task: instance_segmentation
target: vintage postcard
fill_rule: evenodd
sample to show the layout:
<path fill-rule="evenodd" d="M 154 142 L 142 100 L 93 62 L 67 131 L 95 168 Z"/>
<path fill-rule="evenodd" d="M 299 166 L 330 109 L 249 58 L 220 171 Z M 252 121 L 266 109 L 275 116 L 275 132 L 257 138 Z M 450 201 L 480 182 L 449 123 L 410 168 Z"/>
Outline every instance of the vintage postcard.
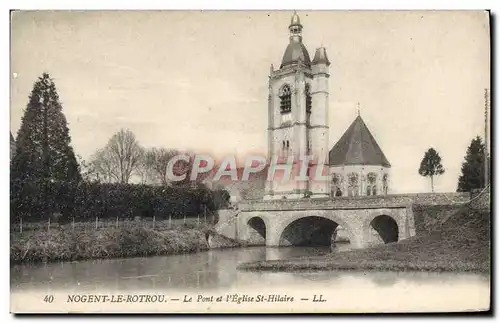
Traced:
<path fill-rule="evenodd" d="M 486 11 L 135 11 L 11 11 L 10 78 L 10 313 L 385 313 L 488 312 L 491 306 L 490 145 L 490 13 Z"/>

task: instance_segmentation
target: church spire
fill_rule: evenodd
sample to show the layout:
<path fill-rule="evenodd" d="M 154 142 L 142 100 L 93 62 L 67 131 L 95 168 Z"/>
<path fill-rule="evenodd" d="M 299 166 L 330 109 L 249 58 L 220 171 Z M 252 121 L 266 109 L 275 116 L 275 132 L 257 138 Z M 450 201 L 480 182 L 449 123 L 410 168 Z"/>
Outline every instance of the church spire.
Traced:
<path fill-rule="evenodd" d="M 293 65 L 297 65 L 299 60 L 302 60 L 302 66 L 311 67 L 311 61 L 309 55 L 305 46 L 302 42 L 302 31 L 303 27 L 296 11 L 291 18 L 289 27 L 290 34 L 289 38 L 290 40 L 288 45 L 283 56 L 282 62 L 280 66 L 280 69 L 286 66 Z"/>
<path fill-rule="evenodd" d="M 296 11 L 294 11 L 294 13 L 291 19 L 291 22 L 289 26 L 290 36 L 290 41 L 293 42 L 301 42 L 302 40 L 302 31 L 303 27 L 300 21 L 300 17 L 298 15 Z"/>
<path fill-rule="evenodd" d="M 359 118 L 360 115 L 360 102 L 357 102 L 357 114 Z"/>

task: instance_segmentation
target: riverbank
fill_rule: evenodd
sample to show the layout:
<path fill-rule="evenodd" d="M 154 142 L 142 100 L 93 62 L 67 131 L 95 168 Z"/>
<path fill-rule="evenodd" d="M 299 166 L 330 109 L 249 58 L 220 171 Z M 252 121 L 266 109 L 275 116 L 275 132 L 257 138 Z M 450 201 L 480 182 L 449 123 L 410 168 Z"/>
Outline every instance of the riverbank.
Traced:
<path fill-rule="evenodd" d="M 163 230 L 157 230 L 139 226 L 133 227 L 116 228 L 111 227 L 94 230 L 73 230 L 62 229 L 40 230 L 21 233 L 17 232 L 10 235 L 10 256 L 11 264 L 62 261 L 88 260 L 89 259 L 168 255 L 190 253 L 209 250 L 211 248 L 228 248 L 242 246 L 239 242 L 220 236 L 209 227 L 201 227 L 197 228 L 181 227 Z M 209 243 L 210 239 L 215 243 Z"/>
<path fill-rule="evenodd" d="M 490 211 L 474 211 L 464 208 L 459 211 L 445 222 L 437 226 L 428 233 L 395 243 L 363 249 L 334 253 L 325 257 L 306 257 L 276 261 L 262 261 L 243 264 L 238 267 L 240 269 L 260 271 L 289 271 L 312 270 L 372 270 L 403 271 L 442 271 L 475 272 L 486 273 L 490 271 Z"/>

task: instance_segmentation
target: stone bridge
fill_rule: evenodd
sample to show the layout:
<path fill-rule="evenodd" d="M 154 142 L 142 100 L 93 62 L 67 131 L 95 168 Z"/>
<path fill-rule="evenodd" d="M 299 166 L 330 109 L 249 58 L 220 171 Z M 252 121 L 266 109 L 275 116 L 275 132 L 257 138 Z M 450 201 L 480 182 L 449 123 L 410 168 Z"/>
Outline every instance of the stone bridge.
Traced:
<path fill-rule="evenodd" d="M 356 197 L 344 197 L 328 199 L 314 199 L 259 201 L 242 201 L 237 211 L 224 211 L 220 213 L 219 232 L 233 238 L 245 241 L 252 245 L 280 246 L 297 245 L 330 245 L 331 235 L 336 227 L 340 226 L 340 231 L 347 237 L 354 248 L 361 248 L 377 244 L 395 242 L 415 235 L 415 223 L 412 208 L 412 204 L 447 205 L 466 202 L 469 198 L 469 194 L 449 193 L 451 194 L 418 194 Z"/>

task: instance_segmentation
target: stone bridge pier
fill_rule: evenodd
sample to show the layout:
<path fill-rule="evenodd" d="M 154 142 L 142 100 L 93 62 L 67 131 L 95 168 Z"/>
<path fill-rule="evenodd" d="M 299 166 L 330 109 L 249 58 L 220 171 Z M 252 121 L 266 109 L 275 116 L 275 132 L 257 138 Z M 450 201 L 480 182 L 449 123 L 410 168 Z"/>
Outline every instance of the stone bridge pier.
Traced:
<path fill-rule="evenodd" d="M 411 209 L 404 207 L 397 208 L 334 209 L 320 210 L 282 210 L 242 211 L 238 216 L 236 222 L 238 238 L 255 245 L 265 245 L 271 247 L 297 245 L 330 245 L 331 237 L 334 230 L 339 226 L 354 248 L 361 248 L 383 243 L 395 242 L 409 237 L 415 234 Z"/>

